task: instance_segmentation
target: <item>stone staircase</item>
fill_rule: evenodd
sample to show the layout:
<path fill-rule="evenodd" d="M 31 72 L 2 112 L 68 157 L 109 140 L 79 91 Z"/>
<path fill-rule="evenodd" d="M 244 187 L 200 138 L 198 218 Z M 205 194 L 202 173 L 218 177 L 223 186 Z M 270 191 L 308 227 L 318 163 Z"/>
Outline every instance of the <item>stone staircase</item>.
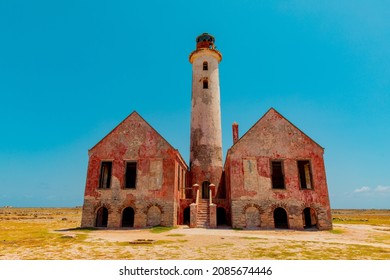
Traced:
<path fill-rule="evenodd" d="M 207 199 L 200 199 L 199 202 L 198 206 L 197 219 L 197 224 L 196 222 L 197 228 L 205 228 L 209 227 L 209 200 Z"/>

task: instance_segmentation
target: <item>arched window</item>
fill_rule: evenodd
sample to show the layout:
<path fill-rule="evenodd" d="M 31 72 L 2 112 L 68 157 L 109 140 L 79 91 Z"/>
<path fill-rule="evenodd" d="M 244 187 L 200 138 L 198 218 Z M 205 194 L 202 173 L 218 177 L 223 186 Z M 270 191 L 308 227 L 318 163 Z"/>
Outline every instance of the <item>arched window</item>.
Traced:
<path fill-rule="evenodd" d="M 208 70 L 208 63 L 209 62 L 205 61 L 203 63 L 203 70 L 206 71 Z"/>

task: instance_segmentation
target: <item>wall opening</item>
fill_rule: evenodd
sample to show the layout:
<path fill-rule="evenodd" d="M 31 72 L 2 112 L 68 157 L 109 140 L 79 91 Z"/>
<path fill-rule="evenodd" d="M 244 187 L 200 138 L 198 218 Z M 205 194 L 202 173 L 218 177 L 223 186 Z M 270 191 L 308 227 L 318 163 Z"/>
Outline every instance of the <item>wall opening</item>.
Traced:
<path fill-rule="evenodd" d="M 308 207 L 304 209 L 303 214 L 304 229 L 309 229 L 316 228 L 317 226 L 317 219 L 315 210 L 312 208 Z"/>
<path fill-rule="evenodd" d="M 106 207 L 100 207 L 97 212 L 96 217 L 96 227 L 107 227 L 108 221 L 108 211 Z"/>
<path fill-rule="evenodd" d="M 162 214 L 160 208 L 154 205 L 149 208 L 147 214 L 147 226 L 157 226 L 161 224 L 161 218 Z"/>
<path fill-rule="evenodd" d="M 125 181 L 125 188 L 136 188 L 137 167 L 137 163 L 135 162 L 126 162 L 126 166 Z"/>
<path fill-rule="evenodd" d="M 186 225 L 190 225 L 190 207 L 186 207 L 183 211 L 183 224 Z"/>
<path fill-rule="evenodd" d="M 279 207 L 274 210 L 274 220 L 275 228 L 283 228 L 287 229 L 288 227 L 288 221 L 287 214 L 286 210 L 280 207 Z"/>
<path fill-rule="evenodd" d="M 203 80 L 203 89 L 208 89 L 208 80 L 204 79 L 206 80 Z"/>
<path fill-rule="evenodd" d="M 210 182 L 208 181 L 204 181 L 202 184 L 202 199 L 209 199 Z"/>
<path fill-rule="evenodd" d="M 284 176 L 284 172 L 282 164 L 282 161 L 271 161 L 271 170 L 272 184 L 272 188 L 275 189 L 285 189 Z"/>
<path fill-rule="evenodd" d="M 217 226 L 226 226 L 227 224 L 226 210 L 222 207 L 217 207 Z"/>
<path fill-rule="evenodd" d="M 203 70 L 206 71 L 208 70 L 208 63 L 209 62 L 205 61 L 203 63 Z"/>
<path fill-rule="evenodd" d="M 135 216 L 134 209 L 132 207 L 128 207 L 124 209 L 122 215 L 122 227 L 134 227 L 134 214 Z"/>
<path fill-rule="evenodd" d="M 178 191 L 180 191 L 181 181 L 181 170 L 180 165 L 178 165 L 177 174 L 177 187 Z"/>
<path fill-rule="evenodd" d="M 99 188 L 105 189 L 110 188 L 111 182 L 112 164 L 112 162 L 111 162 L 106 161 L 101 163 L 100 177 L 99 182 Z"/>
<path fill-rule="evenodd" d="M 300 160 L 302 161 L 297 161 L 298 167 L 299 177 L 300 185 L 301 189 L 312 189 L 313 187 L 312 173 L 311 170 L 310 161 L 306 160 Z"/>
<path fill-rule="evenodd" d="M 245 214 L 246 224 L 246 228 L 256 228 L 261 226 L 260 214 L 259 210 L 255 207 L 253 206 L 246 208 Z"/>

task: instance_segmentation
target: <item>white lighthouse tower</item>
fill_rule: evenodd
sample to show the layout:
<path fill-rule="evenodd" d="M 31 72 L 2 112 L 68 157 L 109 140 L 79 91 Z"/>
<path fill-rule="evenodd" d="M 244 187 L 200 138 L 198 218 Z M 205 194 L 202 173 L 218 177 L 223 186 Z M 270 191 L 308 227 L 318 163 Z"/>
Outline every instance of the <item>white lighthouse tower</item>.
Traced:
<path fill-rule="evenodd" d="M 196 38 L 196 50 L 190 54 L 189 59 L 192 64 L 192 97 L 191 124 L 190 147 L 190 179 L 191 185 L 198 184 L 200 187 L 200 196 L 205 199 L 209 197 L 209 185 L 212 184 L 218 187 L 220 185 L 223 167 L 222 164 L 222 142 L 221 119 L 220 100 L 219 63 L 222 59 L 221 53 L 215 49 L 215 39 L 211 34 L 204 33 Z"/>

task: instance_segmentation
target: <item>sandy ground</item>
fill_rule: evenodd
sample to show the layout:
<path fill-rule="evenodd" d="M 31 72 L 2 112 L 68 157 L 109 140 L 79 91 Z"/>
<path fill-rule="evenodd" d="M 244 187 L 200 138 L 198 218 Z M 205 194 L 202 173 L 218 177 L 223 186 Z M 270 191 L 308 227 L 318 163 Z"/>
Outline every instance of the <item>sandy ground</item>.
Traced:
<path fill-rule="evenodd" d="M 319 259 L 345 259 L 372 260 L 381 259 L 390 260 L 390 210 L 377 211 L 367 210 L 338 210 L 334 213 L 338 222 L 333 225 L 334 229 L 329 231 L 308 230 L 304 231 L 284 230 L 236 230 L 229 228 L 206 229 L 181 226 L 164 232 L 154 233 L 149 229 L 117 229 L 81 230 L 77 228 L 80 224 L 81 208 L 57 209 L 11 209 L 5 208 L 0 210 L 0 260 L 33 259 L 63 260 L 67 259 L 80 260 L 96 259 L 111 260 L 130 259 L 147 260 L 164 259 L 168 260 L 179 259 L 193 260 L 210 259 Z"/>
<path fill-rule="evenodd" d="M 184 237 L 192 243 L 206 245 L 216 243 L 218 239 L 222 240 L 231 238 L 252 239 L 265 239 L 270 243 L 274 243 L 278 244 L 282 241 L 300 241 L 304 242 L 308 241 L 326 243 L 335 243 L 357 245 L 367 245 L 384 248 L 390 248 L 389 244 L 368 241 L 370 234 L 387 234 L 390 240 L 390 232 L 388 227 L 373 226 L 365 225 L 357 225 L 339 224 L 333 228 L 349 232 L 348 235 L 344 234 L 333 234 L 327 231 L 305 231 L 283 230 L 243 230 L 221 229 L 214 229 L 194 228 L 182 227 L 163 233 L 157 235 L 146 230 L 104 230 L 92 231 L 89 235 L 89 241 L 100 241 L 121 242 L 134 241 L 138 239 L 165 240 L 170 237 Z"/>
<path fill-rule="evenodd" d="M 390 231 L 388 227 L 340 224 L 333 228 L 344 233 L 337 234 L 327 231 L 304 231 L 282 230 L 243 230 L 221 229 L 209 229 L 181 227 L 164 233 L 154 234 L 147 230 L 100 230 L 91 232 L 87 240 L 93 243 L 118 242 L 126 243 L 130 242 L 137 243 L 137 240 L 149 240 L 157 246 L 131 246 L 128 251 L 134 259 L 251 259 L 255 256 L 260 259 L 280 259 L 284 256 L 271 253 L 275 250 L 284 250 L 285 258 L 298 259 L 311 259 L 299 253 L 303 247 L 310 246 L 314 251 L 329 250 L 336 250 L 335 255 L 330 255 L 332 259 L 337 259 L 337 250 L 342 250 L 348 246 L 364 246 L 368 248 L 381 250 L 390 257 Z M 341 255 L 342 260 L 354 257 Z M 265 254 L 255 254 L 260 250 Z M 382 242 L 378 242 L 378 237 L 381 237 Z M 370 259 L 369 254 L 365 259 Z"/>

